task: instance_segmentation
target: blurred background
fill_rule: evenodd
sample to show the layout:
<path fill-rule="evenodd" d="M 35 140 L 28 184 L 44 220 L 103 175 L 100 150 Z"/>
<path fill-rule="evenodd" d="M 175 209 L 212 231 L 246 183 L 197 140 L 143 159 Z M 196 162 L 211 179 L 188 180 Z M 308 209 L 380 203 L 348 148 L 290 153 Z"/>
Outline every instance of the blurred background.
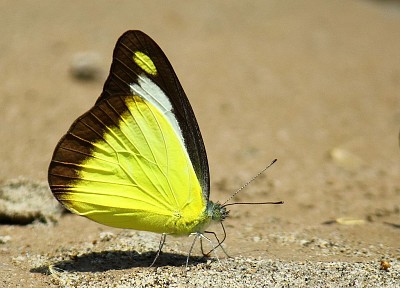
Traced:
<path fill-rule="evenodd" d="M 110 65 L 113 48 L 118 37 L 126 30 L 139 29 L 151 36 L 160 45 L 171 61 L 194 108 L 208 150 L 212 172 L 217 175 L 226 176 L 250 169 L 250 176 L 272 158 L 278 158 L 281 162 L 276 169 L 292 169 L 298 175 L 319 169 L 321 162 L 332 148 L 339 147 L 349 149 L 369 165 L 376 166 L 381 162 L 399 160 L 398 137 L 400 118 L 399 93 L 400 89 L 400 3 L 396 1 L 193 1 L 121 1 L 114 3 L 107 1 L 25 1 L 17 2 L 1 1 L 0 74 L 0 180 L 23 176 L 44 180 L 53 148 L 75 118 L 88 110 L 99 96 Z M 86 78 L 72 73 L 82 65 L 94 73 Z"/>

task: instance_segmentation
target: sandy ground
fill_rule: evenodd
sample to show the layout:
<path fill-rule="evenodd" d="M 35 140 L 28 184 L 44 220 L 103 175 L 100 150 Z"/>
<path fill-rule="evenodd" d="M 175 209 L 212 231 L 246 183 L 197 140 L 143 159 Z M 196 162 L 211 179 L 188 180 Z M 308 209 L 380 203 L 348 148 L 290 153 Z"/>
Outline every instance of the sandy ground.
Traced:
<path fill-rule="evenodd" d="M 0 287 L 29 287 L 68 286 L 72 287 L 203 286 L 313 286 L 400 287 L 400 158 L 399 139 L 400 117 L 400 3 L 396 1 L 146 1 L 0 1 L 0 179 L 2 183 L 0 190 Z M 170 237 L 155 268 L 148 268 L 157 250 L 159 235 L 109 228 L 74 215 L 62 213 L 46 185 L 47 168 L 55 145 L 74 119 L 91 107 L 100 93 L 110 65 L 112 49 L 119 35 L 130 29 L 140 29 L 156 40 L 170 59 L 194 108 L 208 152 L 212 182 L 211 200 L 222 202 L 273 159 L 278 157 L 278 162 L 236 197 L 242 201 L 267 201 L 284 200 L 286 204 L 277 206 L 232 206 L 230 218 L 225 221 L 228 236 L 225 248 L 233 258 L 227 259 L 221 251 L 210 259 L 203 259 L 197 246 L 188 270 L 184 265 L 192 239 Z M 76 57 L 86 52 L 97 74 L 92 80 L 79 80 L 70 73 Z"/>

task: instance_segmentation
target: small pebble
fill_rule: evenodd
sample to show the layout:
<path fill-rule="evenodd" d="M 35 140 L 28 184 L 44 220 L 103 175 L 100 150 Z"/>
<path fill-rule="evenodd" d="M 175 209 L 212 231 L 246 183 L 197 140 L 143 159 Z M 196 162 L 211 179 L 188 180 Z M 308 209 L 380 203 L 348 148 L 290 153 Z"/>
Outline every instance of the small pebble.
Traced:
<path fill-rule="evenodd" d="M 100 55 L 96 52 L 90 51 L 88 52 L 80 52 L 73 55 L 71 62 L 70 71 L 72 75 L 75 79 L 88 81 L 89 80 L 95 80 L 99 77 L 101 73 L 100 62 Z"/>
<path fill-rule="evenodd" d="M 388 261 L 384 260 L 383 259 L 380 263 L 380 270 L 384 270 L 387 271 L 391 266 L 391 265 Z"/>
<path fill-rule="evenodd" d="M 348 171 L 355 171 L 359 169 L 362 166 L 363 162 L 360 157 L 352 153 L 351 152 L 341 148 L 335 148 L 330 151 L 330 156 L 334 163 L 339 167 L 344 169 Z"/>

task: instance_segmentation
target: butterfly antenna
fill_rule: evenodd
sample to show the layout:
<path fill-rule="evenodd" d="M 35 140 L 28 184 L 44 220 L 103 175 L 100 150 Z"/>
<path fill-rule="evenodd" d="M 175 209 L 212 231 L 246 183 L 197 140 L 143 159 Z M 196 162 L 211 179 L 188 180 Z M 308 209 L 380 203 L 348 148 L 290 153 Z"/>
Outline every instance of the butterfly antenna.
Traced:
<path fill-rule="evenodd" d="M 277 161 L 277 159 L 274 159 L 272 162 L 263 169 L 256 175 L 246 183 L 234 193 L 233 193 L 229 199 L 225 201 L 222 205 L 224 207 L 231 205 L 242 204 L 283 204 L 283 202 L 282 201 L 278 202 L 268 202 L 250 203 L 245 202 L 247 203 L 242 202 L 238 203 L 235 203 L 225 204 L 232 200 L 232 198 L 238 194 L 239 192 L 245 188 L 252 182 L 257 178 L 263 173 Z"/>

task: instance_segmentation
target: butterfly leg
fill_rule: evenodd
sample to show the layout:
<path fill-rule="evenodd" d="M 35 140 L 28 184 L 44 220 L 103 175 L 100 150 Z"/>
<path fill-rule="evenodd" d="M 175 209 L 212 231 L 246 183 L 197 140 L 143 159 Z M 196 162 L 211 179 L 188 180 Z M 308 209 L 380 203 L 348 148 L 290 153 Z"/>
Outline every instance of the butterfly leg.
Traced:
<path fill-rule="evenodd" d="M 203 248 L 202 243 L 202 239 L 204 239 L 213 244 L 211 240 L 202 233 L 198 232 L 190 234 L 193 235 L 195 235 L 195 237 L 194 241 L 193 241 L 190 249 L 189 252 L 187 259 L 186 266 L 188 265 L 188 261 L 194 246 L 195 242 L 198 239 L 196 238 L 200 238 L 200 241 L 201 249 L 204 257 L 206 255 L 208 256 L 211 252 L 215 250 L 216 249 L 211 250 L 208 254 L 205 254 Z M 217 253 L 215 253 L 217 260 L 220 261 L 220 260 Z M 214 232 L 213 234 L 216 236 Z M 217 245 L 216 247 L 218 247 Z M 218 238 L 217 239 L 218 241 Z"/>
<path fill-rule="evenodd" d="M 221 248 L 224 253 L 228 258 L 232 258 L 226 251 L 222 245 L 225 239 L 221 242 L 217 236 L 215 232 L 211 231 L 205 231 L 205 233 L 213 234 L 216 239 L 218 243 L 218 245 L 214 246 L 208 253 L 204 253 L 203 249 L 201 246 L 202 250 L 203 256 L 208 257 L 209 257 L 211 253 L 217 249 L 218 247 L 222 247 Z"/>
<path fill-rule="evenodd" d="M 186 267 L 188 267 L 188 265 L 189 259 L 195 243 L 197 239 L 198 238 L 200 233 L 196 232 L 197 233 L 192 233 L 188 236 L 193 236 L 194 234 L 194 239 L 191 245 L 186 261 Z"/>
<path fill-rule="evenodd" d="M 214 231 L 205 231 L 205 233 L 213 234 L 216 239 L 218 243 L 218 245 L 212 248 L 206 255 L 208 256 L 212 252 L 220 246 L 226 256 L 229 258 L 232 258 L 225 250 L 222 245 L 222 244 L 226 239 L 226 231 L 224 226 L 222 222 L 220 222 L 224 235 L 224 236 L 221 242 Z M 202 250 L 203 254 L 204 256 L 204 252 Z"/>
<path fill-rule="evenodd" d="M 153 261 L 150 266 L 151 268 L 154 265 L 157 259 L 161 253 L 161 251 L 166 239 L 166 235 L 168 234 L 164 233 L 163 233 L 160 240 L 159 247 L 159 248 L 155 257 Z"/>
<path fill-rule="evenodd" d="M 209 257 L 209 254 L 211 253 L 205 253 L 204 251 L 202 238 L 200 238 L 200 244 L 202 255 L 205 257 Z M 206 231 L 205 233 L 207 233 Z"/>

